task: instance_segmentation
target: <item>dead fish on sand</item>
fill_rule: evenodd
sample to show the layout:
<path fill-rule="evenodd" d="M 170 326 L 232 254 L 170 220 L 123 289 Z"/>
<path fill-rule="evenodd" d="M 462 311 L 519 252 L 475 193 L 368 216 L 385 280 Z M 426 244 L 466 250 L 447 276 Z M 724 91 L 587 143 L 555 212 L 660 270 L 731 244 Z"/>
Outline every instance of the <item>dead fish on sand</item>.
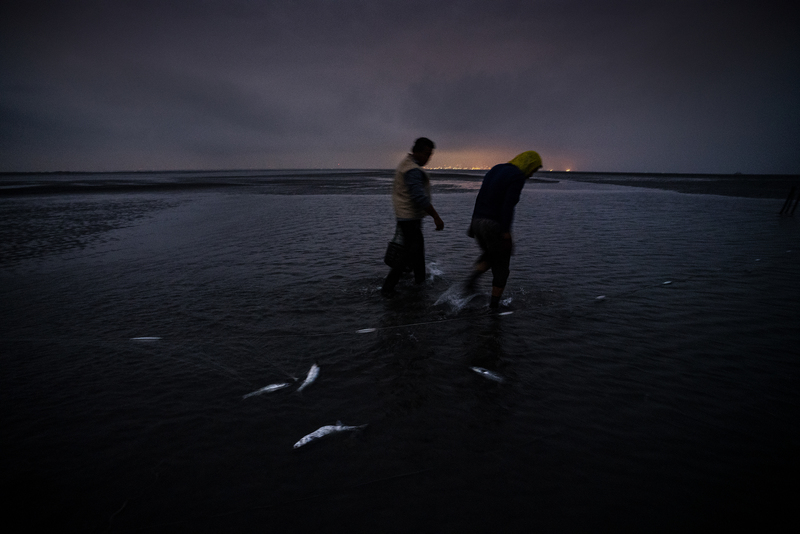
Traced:
<path fill-rule="evenodd" d="M 317 377 L 319 373 L 319 367 L 315 362 L 310 369 L 306 378 L 302 384 L 301 384 L 297 390 L 299 392 L 311 384 Z"/>
<path fill-rule="evenodd" d="M 367 425 L 348 426 L 344 425 L 339 421 L 334 425 L 326 425 L 311 433 L 305 436 L 295 443 L 293 447 L 295 449 L 307 444 L 312 441 L 333 433 L 345 431 L 352 431 L 361 429 L 366 427 Z"/>
<path fill-rule="evenodd" d="M 289 386 L 289 383 L 275 383 L 277 384 L 272 384 L 264 387 L 256 391 L 247 394 L 243 396 L 243 399 L 254 396 L 269 392 L 275 391 Z"/>
<path fill-rule="evenodd" d="M 498 382 L 502 382 L 504 381 L 503 377 L 498 374 L 481 367 L 471 367 L 469 368 L 484 377 L 491 380 Z"/>

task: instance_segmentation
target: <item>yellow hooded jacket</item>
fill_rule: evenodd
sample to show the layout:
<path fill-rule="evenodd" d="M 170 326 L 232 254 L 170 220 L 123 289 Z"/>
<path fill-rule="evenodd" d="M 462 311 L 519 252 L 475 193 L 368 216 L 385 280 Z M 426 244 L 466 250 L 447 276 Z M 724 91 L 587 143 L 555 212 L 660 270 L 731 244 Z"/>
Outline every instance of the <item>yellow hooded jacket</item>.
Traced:
<path fill-rule="evenodd" d="M 534 151 L 527 151 L 518 155 L 509 162 L 519 168 L 525 176 L 530 176 L 537 168 L 542 166 L 542 161 L 540 155 Z"/>

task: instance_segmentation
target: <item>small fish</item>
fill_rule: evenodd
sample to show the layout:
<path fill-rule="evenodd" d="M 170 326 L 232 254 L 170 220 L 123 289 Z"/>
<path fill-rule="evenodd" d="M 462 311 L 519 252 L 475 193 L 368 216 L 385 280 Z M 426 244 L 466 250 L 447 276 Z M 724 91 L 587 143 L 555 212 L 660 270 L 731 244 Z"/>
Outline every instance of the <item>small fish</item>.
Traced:
<path fill-rule="evenodd" d="M 376 328 L 365 328 L 363 329 L 357 330 L 356 333 L 362 334 L 375 332 L 376 330 Z"/>
<path fill-rule="evenodd" d="M 247 394 L 243 396 L 243 399 L 269 392 L 275 391 L 289 386 L 289 383 L 278 383 L 274 384 L 271 384 L 253 392 Z"/>
<path fill-rule="evenodd" d="M 342 425 L 341 421 L 337 421 L 336 425 L 326 425 L 311 433 L 305 436 L 295 443 L 293 447 L 295 449 L 307 444 L 312 441 L 320 438 L 332 433 L 358 430 L 366 427 L 367 425 L 350 426 Z"/>
<path fill-rule="evenodd" d="M 486 378 L 498 382 L 502 382 L 504 381 L 503 377 L 493 372 L 481 367 L 470 367 L 470 369 L 481 375 Z"/>
<path fill-rule="evenodd" d="M 596 297 L 595 301 L 596 300 L 603 300 L 607 297 L 604 295 L 603 295 Z"/>
<path fill-rule="evenodd" d="M 672 284 L 672 281 L 666 281 L 661 285 L 667 285 Z"/>
<path fill-rule="evenodd" d="M 299 392 L 311 384 L 317 377 L 319 373 L 319 367 L 315 362 L 310 369 L 306 378 L 302 384 L 301 384 L 297 390 Z"/>
<path fill-rule="evenodd" d="M 135 337 L 130 339 L 132 340 L 130 341 L 157 341 L 161 339 L 161 337 Z"/>

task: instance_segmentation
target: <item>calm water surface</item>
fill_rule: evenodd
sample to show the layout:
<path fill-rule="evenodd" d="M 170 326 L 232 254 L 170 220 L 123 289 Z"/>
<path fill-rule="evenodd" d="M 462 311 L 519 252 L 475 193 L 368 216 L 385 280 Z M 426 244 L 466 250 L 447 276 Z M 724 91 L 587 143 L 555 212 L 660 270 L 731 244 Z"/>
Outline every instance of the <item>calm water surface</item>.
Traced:
<path fill-rule="evenodd" d="M 465 234 L 478 181 L 459 177 L 434 182 L 434 202 L 447 226 L 441 233 L 424 224 L 429 279 L 422 291 L 401 280 L 398 297 L 385 301 L 378 290 L 388 270 L 381 258 L 394 229 L 387 174 L 363 172 L 329 176 L 302 173 L 261 181 L 249 176 L 242 187 L 76 191 L 0 197 L 0 296 L 4 477 L 16 496 L 6 505 L 31 525 L 46 524 L 80 532 L 306 532 L 310 529 L 397 532 L 649 531 L 724 530 L 748 520 L 769 527 L 796 518 L 800 350 L 800 230 L 797 219 L 777 217 L 782 201 L 702 195 L 565 181 L 529 183 L 516 209 L 516 251 L 501 316 L 488 314 L 489 275 L 481 279 L 481 294 L 468 301 L 457 290 L 479 250 Z M 338 421 L 366 429 L 329 436 L 295 451 L 293 444 L 307 433 Z M 321 368 L 318 379 L 300 394 L 296 389 L 314 362 Z M 242 395 L 279 381 L 291 386 L 244 400 Z M 482 366 L 504 377 L 498 384 L 471 371 Z"/>

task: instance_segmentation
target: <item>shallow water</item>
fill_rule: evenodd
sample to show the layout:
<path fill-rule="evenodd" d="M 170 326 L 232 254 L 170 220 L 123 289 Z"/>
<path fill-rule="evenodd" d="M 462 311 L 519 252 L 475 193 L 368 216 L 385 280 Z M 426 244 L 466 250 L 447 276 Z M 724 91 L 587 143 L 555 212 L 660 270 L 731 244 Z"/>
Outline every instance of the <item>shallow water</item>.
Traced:
<path fill-rule="evenodd" d="M 465 300 L 456 290 L 479 251 L 465 233 L 474 198 L 475 179 L 451 177 L 434 189 L 434 202 L 447 227 L 441 233 L 424 224 L 429 279 L 421 291 L 403 279 L 396 299 L 384 300 L 378 290 L 388 270 L 381 258 L 394 229 L 386 174 L 297 175 L 279 182 L 249 179 L 248 186 L 24 195 L 0 198 L 2 355 L 3 467 L 21 505 L 35 502 L 42 513 L 25 519 L 80 531 L 299 531 L 336 525 L 358 531 L 525 531 L 718 529 L 751 521 L 768 526 L 786 518 L 796 495 L 798 419 L 800 229 L 795 218 L 777 217 L 782 201 L 703 195 L 566 181 L 527 184 L 515 220 L 516 247 L 502 315 L 488 315 L 489 275 L 480 281 L 481 295 Z M 326 436 L 295 451 L 293 444 L 316 429 L 338 422 L 367 428 Z M 314 362 L 321 368 L 318 378 L 301 393 L 295 391 Z M 291 387 L 243 399 L 247 393 L 284 381 Z M 481 366 L 504 377 L 497 383 L 469 369 Z"/>

